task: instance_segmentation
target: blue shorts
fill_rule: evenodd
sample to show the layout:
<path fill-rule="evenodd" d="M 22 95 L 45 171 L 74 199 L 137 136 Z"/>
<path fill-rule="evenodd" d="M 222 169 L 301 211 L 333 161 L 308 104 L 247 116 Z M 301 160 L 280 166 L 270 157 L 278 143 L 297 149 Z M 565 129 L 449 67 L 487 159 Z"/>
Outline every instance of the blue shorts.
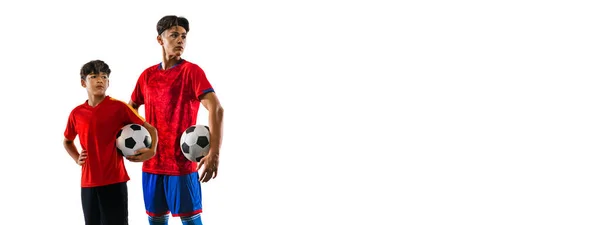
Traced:
<path fill-rule="evenodd" d="M 149 216 L 162 216 L 171 213 L 173 217 L 186 216 L 191 216 L 202 212 L 202 204 L 201 191 L 198 172 L 194 172 L 190 174 L 178 176 L 160 175 L 143 172 L 142 177 L 143 192 L 146 211 Z"/>

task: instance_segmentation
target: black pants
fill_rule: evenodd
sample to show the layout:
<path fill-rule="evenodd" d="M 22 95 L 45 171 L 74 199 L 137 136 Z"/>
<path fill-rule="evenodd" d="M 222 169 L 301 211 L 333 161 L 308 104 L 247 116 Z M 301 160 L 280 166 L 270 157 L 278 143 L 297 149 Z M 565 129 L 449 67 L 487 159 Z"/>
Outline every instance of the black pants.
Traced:
<path fill-rule="evenodd" d="M 86 225 L 128 225 L 128 194 L 126 182 L 103 186 L 86 188 L 81 188 L 81 194 L 84 216 Z"/>

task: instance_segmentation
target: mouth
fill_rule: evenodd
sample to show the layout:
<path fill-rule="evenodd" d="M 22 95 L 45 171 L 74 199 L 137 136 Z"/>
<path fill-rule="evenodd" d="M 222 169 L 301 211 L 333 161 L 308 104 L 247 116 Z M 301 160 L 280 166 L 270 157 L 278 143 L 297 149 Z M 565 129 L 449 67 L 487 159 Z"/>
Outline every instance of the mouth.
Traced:
<path fill-rule="evenodd" d="M 183 47 L 175 47 L 175 50 L 183 50 Z"/>
<path fill-rule="evenodd" d="M 94 88 L 100 89 L 104 89 L 104 86 L 100 85 L 98 85 Z"/>

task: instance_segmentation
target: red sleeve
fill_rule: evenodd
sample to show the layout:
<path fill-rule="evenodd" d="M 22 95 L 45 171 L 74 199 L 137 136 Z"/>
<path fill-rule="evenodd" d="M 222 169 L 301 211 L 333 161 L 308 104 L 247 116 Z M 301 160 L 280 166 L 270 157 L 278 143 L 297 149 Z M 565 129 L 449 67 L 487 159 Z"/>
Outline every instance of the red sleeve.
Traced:
<path fill-rule="evenodd" d="M 130 105 L 123 102 L 124 121 L 125 121 L 128 123 L 133 123 L 137 124 L 142 125 L 145 123 L 145 119 L 138 114 Z"/>
<path fill-rule="evenodd" d="M 194 97 L 199 99 L 200 97 L 201 96 L 205 94 L 210 92 L 214 92 L 213 88 L 209 81 L 208 80 L 203 70 L 198 66 L 192 66 L 191 70 L 190 79 L 191 85 L 193 89 L 195 95 Z"/>
<path fill-rule="evenodd" d="M 77 135 L 77 133 L 75 127 L 74 111 L 72 111 L 69 116 L 68 119 L 65 131 L 64 132 L 64 137 L 69 140 L 74 140 Z"/>
<path fill-rule="evenodd" d="M 137 81 L 131 96 L 131 100 L 136 104 L 139 106 L 143 105 L 144 103 L 144 95 L 146 72 L 145 70 L 139 77 Z"/>

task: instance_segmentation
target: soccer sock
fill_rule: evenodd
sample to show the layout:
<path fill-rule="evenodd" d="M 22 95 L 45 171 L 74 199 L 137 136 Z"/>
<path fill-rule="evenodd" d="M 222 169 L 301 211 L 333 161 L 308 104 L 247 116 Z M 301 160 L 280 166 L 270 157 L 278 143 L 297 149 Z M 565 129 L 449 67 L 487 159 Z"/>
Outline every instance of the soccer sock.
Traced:
<path fill-rule="evenodd" d="M 168 214 L 165 215 L 156 217 L 152 216 L 148 216 L 149 224 L 150 225 L 166 225 L 168 224 L 169 216 Z"/>
<path fill-rule="evenodd" d="M 183 225 L 202 225 L 202 223 L 201 219 L 200 214 L 195 214 L 197 215 L 182 217 L 180 218 L 182 222 Z"/>

